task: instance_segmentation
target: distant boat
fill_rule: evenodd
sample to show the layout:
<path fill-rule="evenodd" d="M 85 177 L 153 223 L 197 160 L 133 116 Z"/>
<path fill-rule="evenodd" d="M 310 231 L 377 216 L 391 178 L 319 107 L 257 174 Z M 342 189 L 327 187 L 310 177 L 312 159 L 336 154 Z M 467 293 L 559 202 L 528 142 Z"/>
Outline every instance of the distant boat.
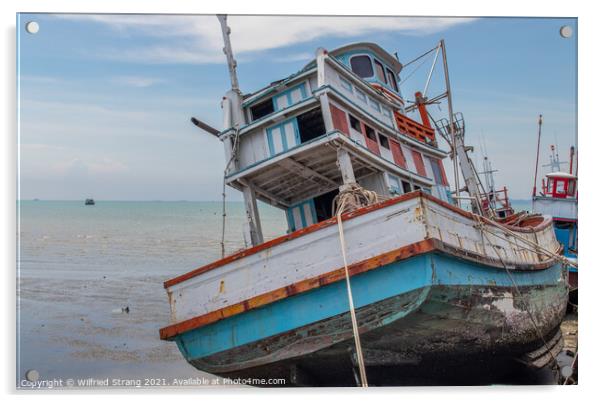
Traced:
<path fill-rule="evenodd" d="M 550 163 L 542 166 L 550 167 L 550 171 L 542 180 L 540 193 L 536 195 L 536 189 L 534 185 L 532 200 L 532 210 L 536 213 L 545 214 L 552 217 L 556 239 L 563 245 L 563 255 L 572 261 L 577 262 L 578 256 L 578 208 L 577 169 L 574 146 L 570 148 L 570 159 L 569 172 L 562 172 L 560 165 L 566 163 L 560 161 L 556 148 L 553 144 L 551 148 Z M 568 297 L 571 303 L 577 305 L 578 299 L 578 267 L 569 267 L 569 283 L 571 291 Z"/>
<path fill-rule="evenodd" d="M 85 200 L 85 205 L 95 205 L 95 203 L 94 199 L 90 198 L 89 198 Z"/>

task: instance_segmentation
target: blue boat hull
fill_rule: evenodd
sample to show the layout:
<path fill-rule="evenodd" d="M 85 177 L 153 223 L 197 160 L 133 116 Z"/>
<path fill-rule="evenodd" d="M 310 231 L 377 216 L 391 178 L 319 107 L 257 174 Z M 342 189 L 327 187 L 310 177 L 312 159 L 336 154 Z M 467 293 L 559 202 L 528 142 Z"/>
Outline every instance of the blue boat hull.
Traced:
<path fill-rule="evenodd" d="M 567 225 L 566 221 L 559 219 L 555 219 L 554 224 L 554 230 L 556 238 L 563 246 L 563 255 L 568 258 L 576 262 L 578 257 L 576 252 L 577 240 L 577 222 Z M 577 267 L 570 266 L 569 269 L 569 283 L 571 290 L 569 294 L 569 300 L 574 306 L 578 305 L 578 271 Z"/>
<path fill-rule="evenodd" d="M 436 252 L 432 252 L 401 261 L 352 277 L 351 282 L 366 362 L 369 367 L 415 365 L 445 358 L 454 361 L 457 357 L 487 354 L 515 358 L 544 344 L 529 315 L 533 317 L 541 334 L 548 336 L 555 333 L 562 319 L 568 296 L 567 269 L 558 264 L 539 270 L 512 270 L 512 280 L 506 270 Z M 344 280 L 340 281 L 178 335 L 175 340 L 186 361 L 203 371 L 227 377 L 271 378 L 287 376 L 291 368 L 299 368 L 316 379 L 348 379 L 353 367 L 353 340 Z"/>

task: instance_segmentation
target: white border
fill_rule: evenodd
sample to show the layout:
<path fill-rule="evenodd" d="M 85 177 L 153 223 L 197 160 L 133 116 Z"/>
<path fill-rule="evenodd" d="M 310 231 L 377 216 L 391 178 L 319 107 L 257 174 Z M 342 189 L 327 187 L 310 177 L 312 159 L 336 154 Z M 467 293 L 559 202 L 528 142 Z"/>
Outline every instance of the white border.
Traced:
<path fill-rule="evenodd" d="M 596 95 L 601 94 L 600 81 L 600 15 L 594 7 L 594 2 L 558 1 L 534 2 L 511 0 L 500 2 L 471 2 L 467 0 L 443 1 L 351 2 L 344 0 L 305 0 L 301 2 L 266 1 L 260 4 L 256 1 L 211 2 L 175 0 L 116 0 L 94 1 L 60 0 L 48 1 L 13 0 L 0 2 L 4 42 L 2 73 L 3 82 L 2 112 L 3 132 L 2 207 L 4 227 L 2 233 L 2 254 L 5 258 L 4 273 L 4 304 L 6 322 L 2 336 L 5 357 L 2 372 L 5 393 L 14 393 L 15 372 L 15 289 L 16 175 L 17 153 L 16 149 L 15 12 L 88 12 L 167 13 L 298 14 L 409 15 L 506 16 L 579 17 L 579 35 L 579 141 L 581 212 L 582 219 L 580 228 L 581 244 L 581 281 L 580 368 L 579 387 L 408 388 L 371 390 L 367 393 L 404 400 L 438 400 L 445 399 L 486 402 L 508 401 L 513 398 L 564 401 L 575 398 L 566 394 L 592 395 L 596 394 L 599 353 L 600 321 L 598 294 L 602 270 L 596 263 L 596 246 L 594 242 L 599 234 L 599 213 L 600 187 L 593 178 L 599 171 L 596 161 L 600 152 L 600 122 L 594 120 L 600 113 Z M 251 397 L 263 401 L 267 399 L 307 400 L 313 398 L 317 391 L 238 391 L 213 389 L 200 391 L 204 396 L 190 396 L 191 391 L 178 393 L 176 398 L 213 399 Z M 319 390 L 325 398 L 364 399 L 364 390 Z M 44 392 L 42 398 L 50 400 L 80 400 L 81 396 L 70 393 L 61 394 Z M 153 391 L 137 392 L 136 397 L 154 401 L 166 399 L 165 392 Z M 85 398 L 100 401 L 105 398 L 97 394 Z M 126 396 L 124 392 L 108 391 L 104 393 Z M 130 399 L 134 392 L 126 392 Z"/>

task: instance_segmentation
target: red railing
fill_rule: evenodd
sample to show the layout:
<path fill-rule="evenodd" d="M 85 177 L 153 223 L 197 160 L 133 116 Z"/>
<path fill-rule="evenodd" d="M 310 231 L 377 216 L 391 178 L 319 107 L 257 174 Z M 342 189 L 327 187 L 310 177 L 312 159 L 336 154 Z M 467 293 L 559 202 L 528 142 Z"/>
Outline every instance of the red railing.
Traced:
<path fill-rule="evenodd" d="M 435 133 L 434 129 L 425 126 L 400 113 L 400 112 L 395 111 L 394 115 L 398 128 L 401 132 L 428 144 L 435 143 Z"/>

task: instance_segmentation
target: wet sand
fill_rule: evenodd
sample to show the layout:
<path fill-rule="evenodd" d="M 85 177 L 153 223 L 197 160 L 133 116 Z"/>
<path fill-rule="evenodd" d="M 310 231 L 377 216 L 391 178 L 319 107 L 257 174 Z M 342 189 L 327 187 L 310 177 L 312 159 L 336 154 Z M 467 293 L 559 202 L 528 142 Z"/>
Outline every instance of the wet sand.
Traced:
<path fill-rule="evenodd" d="M 176 378 L 202 377 L 213 378 L 213 376 L 199 372 L 185 362 L 174 343 L 160 341 L 158 330 L 169 322 L 168 308 L 161 285 L 164 278 L 159 276 L 121 277 L 114 279 L 109 275 L 99 275 L 88 279 L 22 279 L 20 298 L 21 304 L 20 361 L 18 365 L 19 375 L 23 378 L 28 370 L 33 369 L 39 373 L 40 379 L 78 379 L 95 378 L 136 379 L 167 378 L 170 383 Z M 121 312 L 124 307 L 129 307 L 129 313 Z"/>

